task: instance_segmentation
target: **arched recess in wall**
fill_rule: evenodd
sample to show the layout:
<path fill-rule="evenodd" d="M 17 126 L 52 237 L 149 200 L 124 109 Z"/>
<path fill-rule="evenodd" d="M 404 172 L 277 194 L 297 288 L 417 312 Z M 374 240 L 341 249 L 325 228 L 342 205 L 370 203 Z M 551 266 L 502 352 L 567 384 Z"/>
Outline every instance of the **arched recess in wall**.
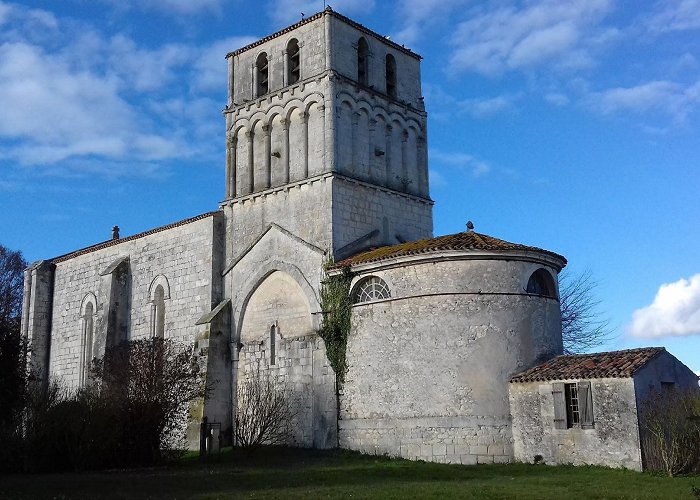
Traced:
<path fill-rule="evenodd" d="M 369 276 L 361 279 L 354 285 L 350 295 L 354 304 L 369 302 L 391 298 L 391 294 L 389 286 L 383 279 L 376 276 Z"/>
<path fill-rule="evenodd" d="M 155 277 L 150 284 L 148 295 L 151 306 L 150 325 L 150 333 L 151 337 L 165 338 L 166 301 L 170 299 L 170 287 L 167 278 L 162 274 Z"/>
<path fill-rule="evenodd" d="M 97 307 L 97 302 L 96 297 L 92 292 L 88 292 L 84 297 L 81 303 L 80 313 L 81 335 L 81 359 L 80 366 L 79 383 L 81 387 L 85 385 L 89 379 L 89 375 L 92 361 L 94 357 L 94 346 L 95 322 Z"/>
<path fill-rule="evenodd" d="M 392 98 L 396 98 L 397 94 L 397 76 L 396 61 L 393 55 L 387 53 L 385 63 L 386 93 Z"/>
<path fill-rule="evenodd" d="M 306 102 L 306 112 L 308 116 L 308 175 L 311 176 L 317 175 L 322 173 L 324 167 L 323 158 L 325 147 L 325 108 L 322 103 L 315 101 Z"/>
<path fill-rule="evenodd" d="M 555 284 L 551 274 L 545 268 L 539 268 L 530 275 L 526 288 L 526 293 L 531 294 L 538 295 L 557 299 Z"/>
<path fill-rule="evenodd" d="M 367 86 L 369 81 L 369 46 L 366 39 L 364 37 L 360 37 L 357 44 L 357 82 L 363 86 Z"/>
<path fill-rule="evenodd" d="M 301 78 L 301 68 L 300 47 L 297 39 L 293 38 L 288 43 L 286 48 L 287 66 L 287 84 L 290 85 L 298 82 Z"/>
<path fill-rule="evenodd" d="M 266 343 L 267 356 L 269 356 L 271 326 L 275 326 L 275 333 L 278 337 L 290 338 L 308 335 L 314 332 L 310 306 L 306 296 L 302 288 L 292 276 L 283 271 L 275 270 L 265 277 L 254 290 L 249 297 L 243 311 L 240 332 L 240 343 L 259 342 Z"/>
<path fill-rule="evenodd" d="M 256 97 L 262 96 L 268 93 L 269 89 L 269 72 L 268 57 L 266 53 L 262 51 L 258 56 L 255 63 L 256 89 Z"/>

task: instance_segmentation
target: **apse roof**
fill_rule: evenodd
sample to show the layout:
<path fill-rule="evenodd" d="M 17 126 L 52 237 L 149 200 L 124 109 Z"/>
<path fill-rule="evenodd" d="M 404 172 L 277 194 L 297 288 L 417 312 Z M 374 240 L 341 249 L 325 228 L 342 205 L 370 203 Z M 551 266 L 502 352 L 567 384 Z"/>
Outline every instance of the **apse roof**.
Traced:
<path fill-rule="evenodd" d="M 538 252 L 561 260 L 566 264 L 566 259 L 560 255 L 540 248 L 509 242 L 483 234 L 472 231 L 458 233 L 371 249 L 355 255 L 338 262 L 335 267 L 354 266 L 360 264 L 377 262 L 393 258 L 453 250 L 458 251 L 470 251 L 468 250 L 499 252 L 519 251 Z"/>

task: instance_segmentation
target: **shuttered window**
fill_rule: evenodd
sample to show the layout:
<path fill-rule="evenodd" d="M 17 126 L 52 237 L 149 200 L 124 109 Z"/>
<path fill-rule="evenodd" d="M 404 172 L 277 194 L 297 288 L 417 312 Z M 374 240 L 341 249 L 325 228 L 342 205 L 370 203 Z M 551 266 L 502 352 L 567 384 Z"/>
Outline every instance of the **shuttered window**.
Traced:
<path fill-rule="evenodd" d="M 554 425 L 555 429 L 565 429 L 575 427 L 579 427 L 583 429 L 589 429 L 594 428 L 593 406 L 591 386 L 590 381 L 582 381 L 577 383 L 564 383 L 558 382 L 552 383 L 552 389 L 554 409 Z"/>

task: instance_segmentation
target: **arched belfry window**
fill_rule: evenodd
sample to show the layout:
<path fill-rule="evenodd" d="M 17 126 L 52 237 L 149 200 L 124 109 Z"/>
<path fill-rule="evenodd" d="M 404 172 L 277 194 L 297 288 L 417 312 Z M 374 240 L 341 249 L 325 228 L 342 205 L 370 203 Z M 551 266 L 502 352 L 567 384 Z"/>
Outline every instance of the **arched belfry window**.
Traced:
<path fill-rule="evenodd" d="M 287 56 L 288 84 L 293 84 L 299 81 L 301 76 L 300 65 L 300 47 L 297 39 L 291 39 L 287 46 Z"/>
<path fill-rule="evenodd" d="M 151 314 L 150 331 L 151 337 L 165 338 L 166 301 L 170 296 L 170 289 L 168 281 L 166 277 L 162 275 L 158 275 L 151 283 L 149 290 L 149 300 L 151 304 Z"/>
<path fill-rule="evenodd" d="M 540 268 L 533 272 L 528 281 L 526 290 L 528 294 L 532 294 L 555 298 L 556 298 L 556 289 L 551 274 L 543 268 Z"/>
<path fill-rule="evenodd" d="M 84 386 L 89 379 L 90 368 L 94 357 L 94 332 L 96 305 L 96 300 L 94 294 L 90 293 L 85 296 L 81 308 L 81 358 L 79 382 L 80 386 Z"/>
<path fill-rule="evenodd" d="M 372 276 L 361 279 L 355 286 L 352 293 L 353 303 L 359 303 L 368 302 L 390 298 L 391 296 L 389 288 L 386 282 L 380 278 L 375 276 Z"/>
<path fill-rule="evenodd" d="M 389 54 L 386 57 L 386 92 L 391 98 L 396 98 L 396 61 L 393 55 Z"/>
<path fill-rule="evenodd" d="M 358 70 L 357 81 L 362 85 L 367 86 L 368 84 L 369 52 L 369 47 L 367 42 L 365 38 L 361 37 L 358 42 L 357 49 L 357 62 Z"/>
<path fill-rule="evenodd" d="M 258 97 L 267 94 L 269 90 L 269 70 L 267 53 L 263 52 L 257 58 L 255 67 L 256 69 L 256 81 L 257 79 L 256 97 Z"/>

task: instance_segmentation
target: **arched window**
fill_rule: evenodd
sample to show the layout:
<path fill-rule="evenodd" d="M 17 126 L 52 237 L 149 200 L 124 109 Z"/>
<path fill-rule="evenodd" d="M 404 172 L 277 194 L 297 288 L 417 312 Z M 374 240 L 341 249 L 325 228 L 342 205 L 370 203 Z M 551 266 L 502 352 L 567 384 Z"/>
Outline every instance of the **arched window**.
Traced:
<path fill-rule="evenodd" d="M 155 291 L 153 304 L 154 310 L 154 314 L 153 337 L 164 338 L 165 322 L 165 294 L 162 286 L 158 285 Z"/>
<path fill-rule="evenodd" d="M 389 288 L 385 281 L 375 276 L 369 276 L 371 277 L 364 278 L 357 283 L 352 293 L 353 303 L 361 303 L 391 298 L 391 296 Z"/>
<path fill-rule="evenodd" d="M 300 47 L 297 39 L 291 39 L 287 46 L 287 58 L 288 84 L 290 85 L 299 81 L 301 76 L 300 69 Z"/>
<path fill-rule="evenodd" d="M 276 326 L 273 324 L 270 328 L 270 365 L 276 365 Z"/>
<path fill-rule="evenodd" d="M 544 269 L 541 268 L 533 272 L 528 281 L 526 290 L 528 294 L 534 294 L 549 297 L 556 298 L 556 291 L 552 277 L 550 273 Z"/>
<path fill-rule="evenodd" d="M 165 328 L 166 306 L 165 301 L 170 298 L 170 288 L 167 278 L 163 275 L 158 275 L 153 280 L 149 288 L 149 300 L 151 304 L 151 315 L 150 332 L 152 337 L 165 338 Z"/>
<path fill-rule="evenodd" d="M 357 51 L 357 59 L 358 73 L 357 80 L 361 85 L 368 86 L 368 74 L 369 52 L 369 47 L 367 42 L 364 37 L 361 37 L 358 42 Z"/>
<path fill-rule="evenodd" d="M 389 54 L 386 57 L 386 92 L 391 98 L 396 98 L 396 61 L 393 55 Z"/>
<path fill-rule="evenodd" d="M 79 380 L 80 386 L 84 386 L 89 379 L 90 370 L 94 354 L 94 320 L 96 305 L 95 297 L 91 292 L 83 299 L 83 303 L 81 307 L 81 358 Z"/>
<path fill-rule="evenodd" d="M 267 55 L 264 51 L 258 57 L 256 61 L 256 70 L 257 82 L 256 97 L 258 97 L 267 94 L 269 89 L 269 81 L 268 60 Z"/>

